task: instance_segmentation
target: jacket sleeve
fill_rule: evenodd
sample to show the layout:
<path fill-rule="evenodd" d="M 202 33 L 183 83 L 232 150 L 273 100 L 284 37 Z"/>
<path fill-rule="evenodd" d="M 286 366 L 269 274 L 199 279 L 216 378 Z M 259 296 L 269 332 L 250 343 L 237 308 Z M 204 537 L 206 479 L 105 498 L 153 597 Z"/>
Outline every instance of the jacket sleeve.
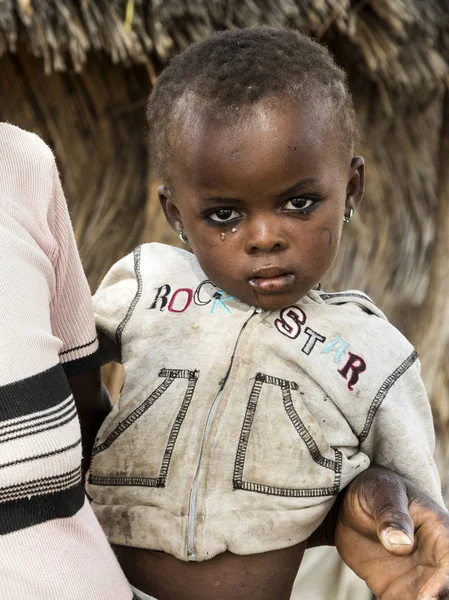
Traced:
<path fill-rule="evenodd" d="M 364 428 L 359 436 L 362 451 L 366 453 L 374 463 L 384 466 L 411 480 L 425 490 L 439 504 L 444 506 L 439 476 L 433 456 L 435 447 L 435 436 L 430 405 L 423 382 L 420 376 L 420 364 L 415 350 L 402 362 L 381 386 L 369 408 Z"/>
<path fill-rule="evenodd" d="M 126 256 L 113 265 L 104 278 L 93 298 L 93 304 L 99 344 L 100 360 L 102 365 L 112 361 L 122 362 L 122 333 L 140 296 L 140 246 L 130 254 Z"/>

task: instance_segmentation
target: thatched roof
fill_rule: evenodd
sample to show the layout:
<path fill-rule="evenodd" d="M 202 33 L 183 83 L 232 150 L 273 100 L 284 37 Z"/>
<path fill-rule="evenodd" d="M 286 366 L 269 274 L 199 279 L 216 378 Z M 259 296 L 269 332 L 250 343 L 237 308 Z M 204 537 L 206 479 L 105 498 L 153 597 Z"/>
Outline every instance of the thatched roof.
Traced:
<path fill-rule="evenodd" d="M 319 39 L 337 37 L 347 45 L 347 51 L 364 75 L 385 86 L 410 92 L 418 90 L 431 91 L 438 83 L 448 79 L 449 33 L 449 0 L 271 0 L 0 0 L 0 55 L 7 50 L 15 52 L 20 41 L 25 41 L 34 56 L 43 57 L 46 72 L 71 68 L 80 71 L 92 51 L 103 51 L 116 63 L 146 63 L 154 70 L 181 49 L 219 29 L 264 25 L 296 27 Z"/>

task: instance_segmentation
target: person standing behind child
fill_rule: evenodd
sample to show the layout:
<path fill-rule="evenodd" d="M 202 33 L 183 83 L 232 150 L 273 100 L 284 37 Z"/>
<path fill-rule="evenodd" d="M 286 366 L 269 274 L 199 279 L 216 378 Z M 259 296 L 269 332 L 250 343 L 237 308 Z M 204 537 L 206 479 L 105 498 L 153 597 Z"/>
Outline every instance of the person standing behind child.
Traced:
<path fill-rule="evenodd" d="M 88 463 L 90 448 L 99 425 L 111 407 L 102 399 L 96 336 L 89 289 L 78 254 L 66 203 L 52 152 L 37 136 L 2 122 L 0 128 L 0 521 L 0 598 L 6 600 L 131 600 L 132 592 L 96 519 L 84 494 L 81 472 L 82 442 L 77 410 L 82 423 L 85 463 Z"/>
<path fill-rule="evenodd" d="M 267 28 L 222 32 L 193 46 L 172 61 L 156 82 L 148 107 L 152 158 L 164 183 L 158 191 L 166 219 L 193 253 L 159 244 L 144 244 L 112 267 L 95 295 L 94 304 L 104 361 L 119 360 L 124 366 L 125 382 L 118 401 L 101 428 L 94 447 L 87 487 L 96 513 L 138 597 L 154 596 L 160 600 L 287 600 L 309 538 L 326 517 L 340 491 L 375 461 L 413 480 L 442 505 L 440 483 L 433 458 L 434 436 L 430 408 L 420 376 L 417 353 L 366 295 L 357 291 L 326 294 L 319 285 L 336 257 L 344 222 L 349 223 L 364 194 L 364 160 L 354 154 L 355 114 L 346 79 L 324 47 L 295 31 Z M 363 573 L 374 593 L 391 599 L 391 570 L 369 561 Z M 357 553 L 345 559 L 356 569 L 362 559 Z M 419 596 L 415 584 L 408 587 L 411 599 Z"/>

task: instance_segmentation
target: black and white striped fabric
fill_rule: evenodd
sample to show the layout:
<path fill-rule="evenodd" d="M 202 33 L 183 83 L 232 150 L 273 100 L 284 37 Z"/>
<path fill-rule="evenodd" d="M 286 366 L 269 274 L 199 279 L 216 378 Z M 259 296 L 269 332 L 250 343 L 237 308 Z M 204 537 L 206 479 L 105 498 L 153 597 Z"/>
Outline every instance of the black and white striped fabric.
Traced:
<path fill-rule="evenodd" d="M 44 372 L 15 383 L 0 387 L 0 534 L 45 521 L 58 505 L 58 516 L 71 516 L 83 505 L 80 468 L 81 452 L 81 441 L 79 424 L 75 404 L 62 366 L 58 364 Z M 11 513 L 16 514 L 11 522 Z"/>

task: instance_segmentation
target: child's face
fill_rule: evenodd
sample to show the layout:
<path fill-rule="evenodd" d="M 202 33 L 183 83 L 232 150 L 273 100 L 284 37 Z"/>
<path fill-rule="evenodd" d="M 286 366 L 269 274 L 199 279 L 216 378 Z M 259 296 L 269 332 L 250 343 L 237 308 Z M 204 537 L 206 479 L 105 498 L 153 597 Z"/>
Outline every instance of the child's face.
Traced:
<path fill-rule="evenodd" d="M 339 246 L 344 214 L 357 207 L 363 195 L 363 159 L 351 156 L 349 145 L 338 138 L 339 130 L 323 106 L 310 107 L 289 104 L 278 108 L 258 105 L 240 125 L 231 126 L 215 121 L 203 114 L 185 112 L 180 120 L 175 143 L 176 159 L 169 165 L 170 187 L 162 186 L 159 190 L 162 206 L 170 224 L 177 232 L 182 228 L 204 272 L 219 288 L 247 303 L 270 311 L 293 304 L 318 284 L 333 263 Z"/>

